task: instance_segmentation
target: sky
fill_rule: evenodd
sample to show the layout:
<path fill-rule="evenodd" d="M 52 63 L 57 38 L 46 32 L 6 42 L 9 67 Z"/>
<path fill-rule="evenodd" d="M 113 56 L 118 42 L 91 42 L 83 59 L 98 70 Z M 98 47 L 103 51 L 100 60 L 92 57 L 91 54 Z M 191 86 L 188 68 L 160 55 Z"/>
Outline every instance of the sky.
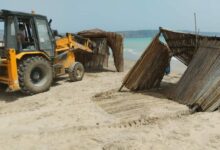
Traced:
<path fill-rule="evenodd" d="M 52 27 L 60 32 L 76 32 L 87 29 L 100 28 L 109 31 L 140 30 L 151 29 L 158 29 L 160 26 L 166 28 L 176 30 L 194 30 L 194 13 L 197 13 L 197 22 L 200 32 L 220 32 L 220 0 L 0 0 L 0 9 L 4 9 L 28 12 L 34 11 L 38 14 L 46 15 L 49 19 L 53 19 Z"/>

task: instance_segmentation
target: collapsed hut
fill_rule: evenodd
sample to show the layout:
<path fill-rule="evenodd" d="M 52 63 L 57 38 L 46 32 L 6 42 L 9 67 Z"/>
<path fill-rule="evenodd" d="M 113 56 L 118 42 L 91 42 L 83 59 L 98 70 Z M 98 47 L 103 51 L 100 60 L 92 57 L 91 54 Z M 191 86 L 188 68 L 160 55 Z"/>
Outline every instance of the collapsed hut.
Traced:
<path fill-rule="evenodd" d="M 103 69 L 103 68 L 108 66 L 108 61 L 110 53 L 110 48 L 112 51 L 113 58 L 114 60 L 114 64 L 118 72 L 123 72 L 124 68 L 123 48 L 123 39 L 122 35 L 119 34 L 114 32 L 108 32 L 98 29 L 94 29 L 92 30 L 88 30 L 80 32 L 77 34 L 85 38 L 88 38 L 95 43 L 94 49 L 92 54 L 82 54 L 84 55 L 78 54 L 77 57 L 78 61 L 82 62 L 87 69 Z"/>
<path fill-rule="evenodd" d="M 201 36 L 189 33 L 176 32 L 160 28 L 160 31 L 157 36 L 153 39 L 151 43 L 134 66 L 125 77 L 121 89 L 124 86 L 133 91 L 156 88 L 162 80 L 167 66 L 172 57 L 176 58 L 188 67 L 186 71 L 174 89 L 168 93 L 173 93 L 168 97 L 178 102 L 189 106 L 195 111 L 213 111 L 217 109 L 220 105 L 220 37 L 215 37 Z M 164 37 L 166 44 L 162 43 L 159 39 L 160 35 Z"/>

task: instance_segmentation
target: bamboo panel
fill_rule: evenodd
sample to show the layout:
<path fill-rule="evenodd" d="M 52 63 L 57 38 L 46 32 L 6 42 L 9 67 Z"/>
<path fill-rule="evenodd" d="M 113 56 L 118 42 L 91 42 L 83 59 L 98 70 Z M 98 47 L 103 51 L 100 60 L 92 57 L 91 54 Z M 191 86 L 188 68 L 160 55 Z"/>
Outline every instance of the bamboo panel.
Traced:
<path fill-rule="evenodd" d="M 175 57 L 183 63 L 188 66 L 197 50 L 196 47 L 196 35 L 184 33 L 169 31 L 170 30 L 161 29 L 162 34 L 166 41 L 173 54 L 174 58 Z"/>
<path fill-rule="evenodd" d="M 92 29 L 94 30 L 88 30 L 80 32 L 78 34 L 84 37 L 89 38 L 106 38 L 107 40 L 108 45 L 111 49 L 113 54 L 114 62 L 116 68 L 118 72 L 123 72 L 124 68 L 123 47 L 123 39 L 122 35 L 119 34 L 114 32 L 106 32 L 102 30 L 96 29 Z"/>
<path fill-rule="evenodd" d="M 169 30 L 161 28 L 160 31 L 163 35 L 164 38 L 173 54 L 174 58 L 175 57 L 187 66 L 189 65 L 198 49 L 203 42 L 202 41 L 206 39 L 206 40 L 211 41 L 220 41 L 220 38 L 218 37 L 209 37 L 205 36 L 197 35 L 190 33 L 176 32 Z"/>
<path fill-rule="evenodd" d="M 96 43 L 96 48 L 93 49 L 93 53 L 76 53 L 76 57 L 77 61 L 81 62 L 87 70 L 100 70 L 104 68 L 104 67 L 108 67 L 109 49 L 108 45 L 107 44 L 107 40 L 104 38 L 92 38 L 91 40 Z"/>
<path fill-rule="evenodd" d="M 160 83 L 164 75 L 165 68 L 168 66 L 169 62 L 169 52 L 168 47 L 159 41 L 159 33 L 154 39 L 149 46 L 144 52 L 141 57 L 126 76 L 123 82 L 123 86 L 124 86 L 131 90 L 140 90 L 153 88 L 159 86 Z"/>
<path fill-rule="evenodd" d="M 186 104 L 191 106 L 196 105 L 200 106 L 201 110 L 204 111 L 213 111 L 219 107 L 220 103 L 220 42 L 218 41 L 213 41 L 203 40 L 201 46 L 198 51 L 195 55 L 187 70 L 183 76 L 178 84 L 176 89 L 174 93 L 173 99 L 178 101 L 181 103 Z"/>

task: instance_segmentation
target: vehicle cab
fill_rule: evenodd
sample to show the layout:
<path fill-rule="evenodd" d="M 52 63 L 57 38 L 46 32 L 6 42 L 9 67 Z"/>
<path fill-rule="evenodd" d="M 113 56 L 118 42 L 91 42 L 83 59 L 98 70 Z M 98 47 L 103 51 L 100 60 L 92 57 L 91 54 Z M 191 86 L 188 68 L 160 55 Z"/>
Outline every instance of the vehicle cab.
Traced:
<path fill-rule="evenodd" d="M 44 16 L 31 13 L 15 12 L 16 11 L 1 10 L 0 13 L 0 56 L 4 58 L 7 55 L 6 52 L 7 49 L 15 49 L 17 54 L 24 52 L 38 51 L 42 51 L 50 57 L 54 57 L 55 41 L 50 28 L 48 22 L 47 18 Z"/>

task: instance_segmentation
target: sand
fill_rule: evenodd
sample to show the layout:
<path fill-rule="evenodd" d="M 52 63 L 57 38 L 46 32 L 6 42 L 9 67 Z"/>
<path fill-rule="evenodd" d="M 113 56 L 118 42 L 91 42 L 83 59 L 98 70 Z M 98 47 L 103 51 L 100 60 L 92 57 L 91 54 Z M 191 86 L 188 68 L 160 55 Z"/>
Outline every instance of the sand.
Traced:
<path fill-rule="evenodd" d="M 86 73 L 83 81 L 73 83 L 69 82 L 67 77 L 59 78 L 50 89 L 50 91 L 32 96 L 25 96 L 19 92 L 11 93 L 1 92 L 0 97 L 0 149 L 5 150 L 102 150 L 143 150 L 152 149 L 159 150 L 185 149 L 190 150 L 215 149 L 219 149 L 220 145 L 220 112 L 190 114 L 189 109 L 185 106 L 169 100 L 159 92 L 155 91 L 144 91 L 140 93 L 132 93 L 125 89 L 122 93 L 117 92 L 117 91 L 125 74 L 133 64 L 133 62 L 126 61 L 126 72 L 117 74 L 111 64 L 109 72 Z M 173 83 L 177 82 L 181 75 L 179 74 L 172 74 L 164 78 L 164 81 Z"/>

